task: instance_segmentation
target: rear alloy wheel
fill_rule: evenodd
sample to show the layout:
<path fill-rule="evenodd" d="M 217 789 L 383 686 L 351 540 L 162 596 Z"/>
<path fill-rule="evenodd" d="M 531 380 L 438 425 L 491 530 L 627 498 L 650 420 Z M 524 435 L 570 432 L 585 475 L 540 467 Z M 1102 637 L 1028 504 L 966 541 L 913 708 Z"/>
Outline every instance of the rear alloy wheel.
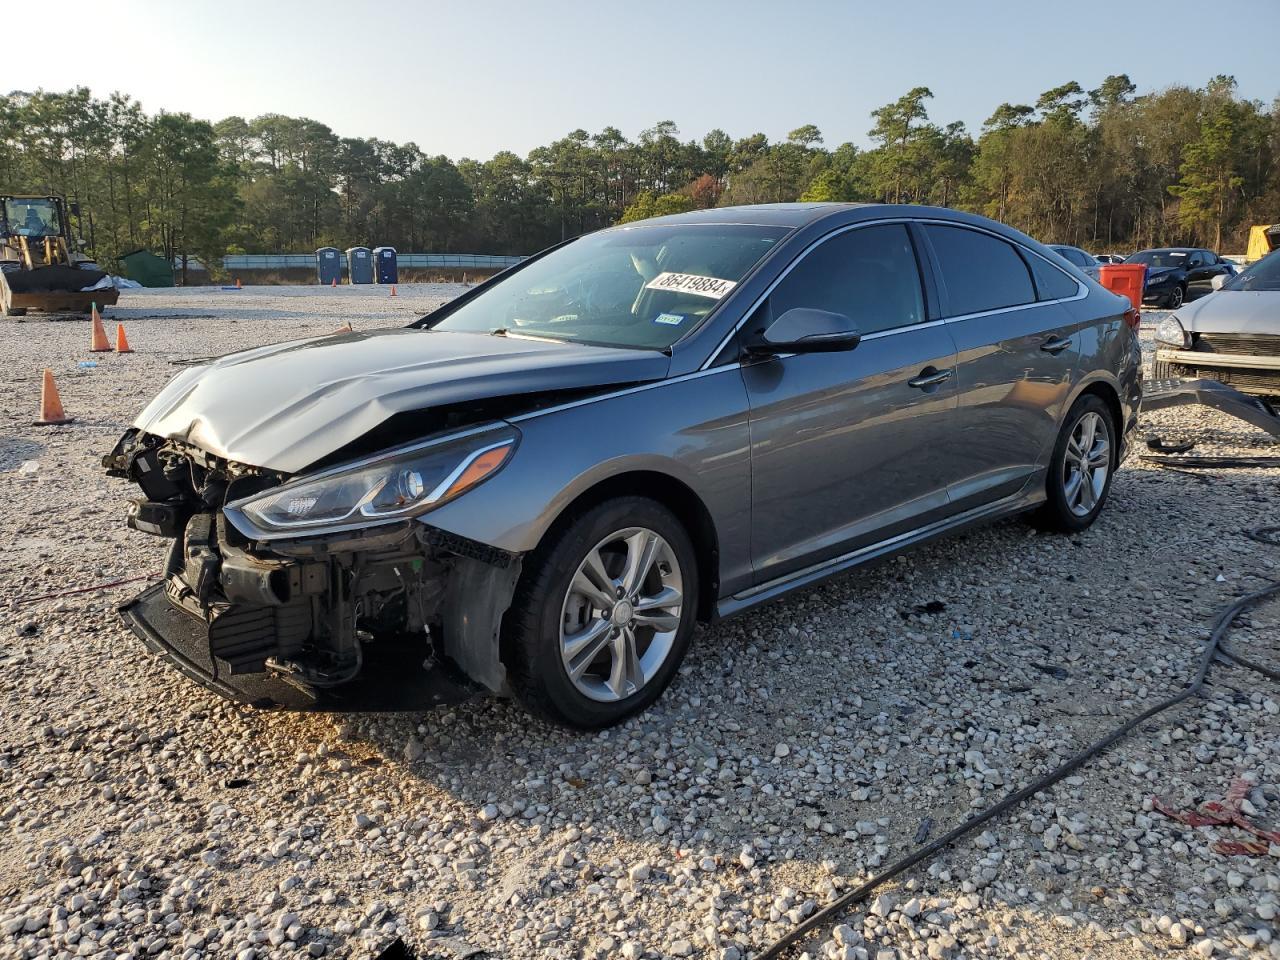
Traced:
<path fill-rule="evenodd" d="M 1039 525 L 1047 529 L 1070 533 L 1084 530 L 1096 520 L 1108 495 L 1117 461 L 1115 430 L 1110 410 L 1099 397 L 1089 394 L 1078 399 L 1069 412 L 1053 452 L 1046 483 L 1047 501 L 1037 514 Z"/>
<path fill-rule="evenodd" d="M 642 497 L 626 497 L 596 505 L 553 536 L 529 557 L 507 621 L 505 652 L 516 696 L 533 711 L 555 722 L 588 729 L 611 725 L 651 704 L 671 681 L 687 649 L 694 625 L 697 602 L 697 566 L 691 541 L 676 517 L 660 504 Z"/>
<path fill-rule="evenodd" d="M 1182 306 L 1185 298 L 1185 294 L 1183 289 L 1180 285 L 1175 287 L 1169 294 L 1167 308 L 1171 310 L 1176 310 Z"/>
<path fill-rule="evenodd" d="M 1063 463 L 1061 479 L 1065 503 L 1076 517 L 1088 517 L 1099 505 L 1109 482 L 1112 456 L 1109 434 L 1104 415 L 1092 410 L 1085 413 L 1077 422 L 1069 438 Z"/>

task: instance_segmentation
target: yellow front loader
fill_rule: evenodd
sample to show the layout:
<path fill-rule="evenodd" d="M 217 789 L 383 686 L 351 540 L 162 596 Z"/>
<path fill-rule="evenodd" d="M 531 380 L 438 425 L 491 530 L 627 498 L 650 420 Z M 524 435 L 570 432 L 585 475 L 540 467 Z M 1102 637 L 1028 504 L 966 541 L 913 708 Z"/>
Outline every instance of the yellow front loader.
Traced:
<path fill-rule="evenodd" d="M 119 291 L 102 281 L 108 277 L 73 241 L 65 203 L 61 197 L 12 196 L 0 194 L 0 311 L 6 316 L 22 316 L 29 310 L 88 312 L 95 301 L 100 307 L 116 304 Z"/>

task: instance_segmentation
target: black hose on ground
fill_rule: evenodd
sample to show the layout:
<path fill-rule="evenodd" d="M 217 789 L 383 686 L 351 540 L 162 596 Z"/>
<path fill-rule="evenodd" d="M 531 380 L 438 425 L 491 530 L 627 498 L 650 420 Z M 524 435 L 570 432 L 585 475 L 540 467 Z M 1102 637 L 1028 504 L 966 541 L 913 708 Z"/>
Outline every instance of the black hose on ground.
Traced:
<path fill-rule="evenodd" d="M 157 579 L 157 574 L 143 575 L 105 582 L 83 587 L 69 589 L 51 593 L 36 595 L 29 595 L 15 598 L 13 602 L 18 605 L 23 605 L 46 600 L 57 599 L 88 592 L 100 591 L 123 585 L 149 580 Z"/>
<path fill-rule="evenodd" d="M 1235 456 L 1220 457 L 1216 456 L 1183 456 L 1141 455 L 1141 461 L 1159 466 L 1184 469 L 1191 468 L 1269 468 L 1280 464 L 1280 457 L 1268 456 L 1247 457 Z"/>
<path fill-rule="evenodd" d="M 1214 620 L 1209 639 L 1205 644 L 1194 677 L 1180 692 L 1147 709 L 1075 754 L 1056 769 L 1005 797 L 934 841 L 919 848 L 817 912 L 754 956 L 753 960 L 775 960 L 813 931 L 835 920 L 854 904 L 864 900 L 877 888 L 945 849 L 957 840 L 1061 780 L 1157 715 L 1200 694 L 1214 658 L 1223 657 L 1273 680 L 1280 680 L 1280 672 L 1264 667 L 1237 655 L 1223 642 L 1237 616 L 1261 601 L 1280 592 L 1280 580 L 1241 597 L 1221 610 Z M 1249 538 L 1261 543 L 1280 546 L 1280 526 L 1263 526 L 1244 531 Z"/>

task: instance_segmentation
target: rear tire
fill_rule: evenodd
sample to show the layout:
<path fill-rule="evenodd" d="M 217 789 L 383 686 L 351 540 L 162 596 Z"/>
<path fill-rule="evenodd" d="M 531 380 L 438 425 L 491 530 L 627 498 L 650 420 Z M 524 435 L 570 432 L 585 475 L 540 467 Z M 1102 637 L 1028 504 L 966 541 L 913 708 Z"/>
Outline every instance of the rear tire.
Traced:
<path fill-rule="evenodd" d="M 649 706 L 671 682 L 690 644 L 698 603 L 698 567 L 691 539 L 677 518 L 665 506 L 644 497 L 628 496 L 600 503 L 549 536 L 528 559 L 504 626 L 504 656 L 516 698 L 533 713 L 555 723 L 583 730 L 612 726 Z"/>
<path fill-rule="evenodd" d="M 1047 500 L 1033 517 L 1040 529 L 1064 533 L 1075 533 L 1085 530 L 1097 519 L 1107 499 L 1117 464 L 1116 428 L 1108 405 L 1096 395 L 1086 394 L 1078 399 L 1067 415 L 1053 451 L 1046 479 Z"/>
<path fill-rule="evenodd" d="M 2 310 L 5 317 L 20 317 L 25 316 L 27 312 L 27 308 L 18 308 L 6 307 Z"/>

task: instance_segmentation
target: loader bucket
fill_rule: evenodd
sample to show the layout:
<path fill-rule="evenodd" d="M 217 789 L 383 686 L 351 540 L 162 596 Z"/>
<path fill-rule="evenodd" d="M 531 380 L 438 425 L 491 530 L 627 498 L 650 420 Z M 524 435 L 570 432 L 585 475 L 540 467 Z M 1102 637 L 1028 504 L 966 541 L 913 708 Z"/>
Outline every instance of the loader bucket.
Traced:
<path fill-rule="evenodd" d="M 28 270 L 7 271 L 0 273 L 0 303 L 6 315 L 21 315 L 28 310 L 88 312 L 95 301 L 100 307 L 116 304 L 119 292 L 112 286 L 86 291 L 108 274 L 101 271 L 64 266 L 49 266 Z"/>

